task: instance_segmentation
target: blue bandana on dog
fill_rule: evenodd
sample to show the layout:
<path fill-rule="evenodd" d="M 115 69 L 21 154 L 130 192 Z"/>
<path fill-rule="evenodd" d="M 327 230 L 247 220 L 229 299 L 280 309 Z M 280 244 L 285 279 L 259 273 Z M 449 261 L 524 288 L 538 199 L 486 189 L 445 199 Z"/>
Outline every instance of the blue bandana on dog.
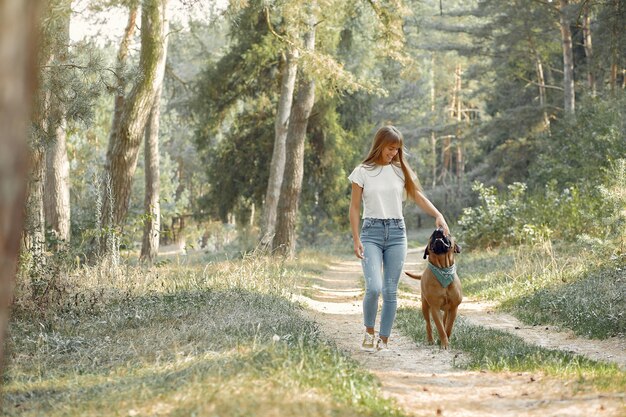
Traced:
<path fill-rule="evenodd" d="M 453 282 L 456 271 L 456 266 L 454 263 L 452 266 L 445 268 L 440 268 L 435 266 L 429 262 L 428 266 L 444 289 L 448 286 Z"/>

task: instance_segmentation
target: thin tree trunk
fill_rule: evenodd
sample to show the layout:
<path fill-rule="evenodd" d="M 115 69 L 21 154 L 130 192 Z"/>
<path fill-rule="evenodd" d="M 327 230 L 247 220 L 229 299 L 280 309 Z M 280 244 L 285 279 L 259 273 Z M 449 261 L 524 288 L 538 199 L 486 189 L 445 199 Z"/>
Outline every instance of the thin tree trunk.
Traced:
<path fill-rule="evenodd" d="M 271 243 L 275 231 L 276 219 L 276 213 L 282 184 L 284 175 L 285 161 L 285 150 L 291 109 L 295 85 L 298 63 L 297 65 L 298 53 L 297 49 L 288 48 L 286 55 L 285 64 L 282 77 L 280 98 L 275 123 L 275 138 L 270 168 L 270 172 L 265 200 L 262 243 L 266 245 Z"/>
<path fill-rule="evenodd" d="M 44 210 L 46 226 L 56 234 L 56 239 L 61 242 L 69 242 L 70 238 L 70 171 L 66 145 L 67 127 L 65 113 L 65 105 L 53 93 L 49 100 L 49 110 L 47 127 L 48 131 L 46 149 L 44 193 Z M 70 30 L 71 0 L 61 0 L 58 4 L 63 10 L 55 25 L 53 38 L 51 47 L 53 55 L 51 61 L 57 65 L 63 65 L 67 60 Z"/>
<path fill-rule="evenodd" d="M 446 135 L 439 139 L 443 139 L 443 143 L 441 152 L 442 156 L 442 162 L 441 171 L 439 179 L 445 186 L 447 177 L 450 173 L 451 165 L 451 148 L 452 146 L 451 139 L 454 135 Z"/>
<path fill-rule="evenodd" d="M 308 78 L 300 83 L 298 94 L 294 101 L 290 117 L 286 145 L 286 161 L 282 186 L 279 199 L 275 234 L 272 247 L 277 253 L 291 257 L 295 256 L 296 242 L 296 232 L 298 209 L 298 205 L 302 187 L 304 159 L 304 147 L 309 117 L 315 100 L 315 82 L 313 78 Z M 313 13 L 311 12 L 308 30 L 304 38 L 305 48 L 312 52 L 315 48 L 315 25 Z"/>
<path fill-rule="evenodd" d="M 430 140 L 432 155 L 431 154 L 432 164 L 432 185 L 433 189 L 436 185 L 437 173 L 437 159 L 436 138 L 434 130 L 434 125 L 436 121 L 435 111 L 436 109 L 436 102 L 435 79 L 435 57 L 434 52 L 431 57 L 430 79 L 431 111 L 431 120 L 432 128 Z"/>
<path fill-rule="evenodd" d="M 113 225 L 120 227 L 125 219 L 128 210 L 132 180 L 135 171 L 144 131 L 159 86 L 162 80 L 166 61 L 162 58 L 165 53 L 165 18 L 166 0 L 145 0 L 142 5 L 141 44 L 140 63 L 139 61 L 140 74 L 138 81 L 134 86 L 124 104 L 117 130 L 111 134 L 105 169 L 111 182 L 111 187 L 114 201 L 113 210 Z M 107 213 L 110 202 L 108 196 L 105 196 L 103 213 Z M 102 224 L 106 225 L 106 216 Z"/>
<path fill-rule="evenodd" d="M 610 78 L 609 85 L 610 83 L 610 90 L 613 94 L 617 89 L 617 80 L 619 56 L 618 51 L 620 30 L 621 14 L 621 0 L 613 0 L 614 13 L 613 14 L 613 22 L 611 34 L 611 55 Z M 624 83 L 626 83 L 626 74 L 624 74 Z"/>
<path fill-rule="evenodd" d="M 532 31 L 529 27 L 527 20 L 524 20 L 524 25 L 527 35 L 530 51 L 534 58 L 536 71 L 540 106 L 542 108 L 544 127 L 549 130 L 550 126 L 550 120 L 547 111 L 545 107 L 547 98 L 546 91 L 546 83 L 541 56 L 536 46 Z M 523 6 L 517 4 L 515 6 Z"/>
<path fill-rule="evenodd" d="M 569 3 L 569 0 L 559 0 L 559 22 L 561 37 L 563 56 L 563 62 L 564 74 L 563 78 L 564 98 L 564 109 L 567 114 L 575 114 L 575 98 L 574 75 L 574 63 L 572 47 L 572 39 L 569 20 L 566 9 Z"/>
<path fill-rule="evenodd" d="M 457 65 L 455 72 L 456 85 L 455 89 L 456 93 L 456 108 L 455 110 L 457 123 L 456 136 L 456 171 L 457 185 L 460 186 L 464 171 L 463 151 L 463 147 L 461 131 L 462 113 L 461 88 L 462 90 L 462 70 L 461 65 Z"/>
<path fill-rule="evenodd" d="M 158 254 L 160 239 L 159 241 L 160 229 L 160 188 L 159 153 L 159 137 L 160 105 L 161 87 L 157 94 L 149 120 L 146 127 L 144 148 L 145 162 L 145 196 L 144 203 L 145 217 L 142 244 L 140 260 L 152 264 Z"/>
<path fill-rule="evenodd" d="M 0 0 L 0 83 L 0 145 L 0 378 L 4 363 L 4 340 L 6 333 L 12 297 L 23 223 L 28 171 L 28 158 L 27 135 L 33 95 L 36 86 L 37 12 L 41 2 L 34 0 Z"/>
<path fill-rule="evenodd" d="M 587 73 L 588 85 L 590 89 L 592 97 L 596 97 L 596 84 L 594 68 L 592 43 L 591 22 L 590 10 L 589 5 L 586 4 L 584 7 L 583 24 L 583 31 L 585 54 L 587 60 L 586 64 L 587 68 Z"/>

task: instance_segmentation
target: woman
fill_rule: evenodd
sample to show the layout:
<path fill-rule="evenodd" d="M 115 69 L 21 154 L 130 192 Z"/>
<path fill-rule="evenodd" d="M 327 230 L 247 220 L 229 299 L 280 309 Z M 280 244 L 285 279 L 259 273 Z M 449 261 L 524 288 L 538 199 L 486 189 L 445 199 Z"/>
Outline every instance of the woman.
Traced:
<path fill-rule="evenodd" d="M 366 158 L 349 176 L 352 183 L 351 201 L 349 214 L 355 254 L 361 260 L 366 288 L 363 305 L 365 333 L 361 348 L 368 350 L 386 351 L 389 338 L 397 307 L 397 289 L 406 256 L 407 246 L 406 231 L 402 209 L 402 204 L 405 194 L 409 196 L 428 214 L 434 217 L 436 226 L 444 229 L 445 233 L 449 235 L 449 229 L 443 216 L 423 194 L 417 177 L 404 160 L 402 135 L 394 126 L 384 126 L 376 132 L 372 146 Z M 378 300 L 381 293 L 383 298 L 379 334 L 377 338 L 374 329 L 378 308 Z M 363 225 L 359 234 L 359 219 L 362 200 L 363 202 Z"/>

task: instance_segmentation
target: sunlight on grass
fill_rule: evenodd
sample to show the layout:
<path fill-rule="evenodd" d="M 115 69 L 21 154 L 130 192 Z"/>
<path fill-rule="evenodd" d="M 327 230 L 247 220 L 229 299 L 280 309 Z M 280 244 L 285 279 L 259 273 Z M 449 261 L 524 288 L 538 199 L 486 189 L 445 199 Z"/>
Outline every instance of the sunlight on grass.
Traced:
<path fill-rule="evenodd" d="M 506 332 L 469 324 L 462 318 L 457 318 L 451 341 L 452 348 L 461 350 L 470 356 L 456 364 L 464 368 L 476 370 L 484 369 L 494 371 L 539 371 L 557 378 L 579 382 L 582 388 L 589 385 L 606 392 L 623 392 L 626 388 L 626 372 L 620 370 L 617 365 L 594 361 L 581 356 L 528 344 L 519 337 Z M 403 308 L 398 311 L 397 319 L 398 327 L 419 345 L 426 345 L 426 331 L 422 312 L 415 309 Z"/>
<path fill-rule="evenodd" d="M 502 309 L 509 311 L 528 324 L 553 324 L 570 328 L 578 334 L 599 338 L 626 335 L 624 312 L 626 307 L 626 258 L 600 259 L 590 251 L 580 250 L 579 246 L 563 245 L 557 248 L 545 245 L 532 247 L 527 246 L 464 254 L 458 268 L 463 284 L 464 294 L 476 299 L 498 301 Z"/>
<path fill-rule="evenodd" d="M 150 268 L 127 265 L 115 271 L 106 265 L 84 267 L 80 273 L 66 275 L 49 295 L 46 311 L 35 308 L 26 288 L 22 287 L 11 325 L 8 343 L 10 362 L 4 377 L 4 409 L 7 416 L 124 415 L 188 415 L 381 416 L 401 416 L 391 402 L 380 397 L 378 383 L 373 376 L 361 370 L 354 361 L 320 338 L 317 326 L 303 317 L 299 307 L 290 301 L 301 279 L 320 275 L 333 259 L 329 255 L 303 251 L 295 262 L 254 254 L 227 261 L 179 265 L 167 263 Z"/>

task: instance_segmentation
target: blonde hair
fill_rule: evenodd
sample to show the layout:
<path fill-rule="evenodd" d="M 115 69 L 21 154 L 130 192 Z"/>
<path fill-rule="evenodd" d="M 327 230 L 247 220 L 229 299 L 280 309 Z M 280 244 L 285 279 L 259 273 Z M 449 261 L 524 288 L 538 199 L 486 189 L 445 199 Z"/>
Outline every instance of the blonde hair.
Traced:
<path fill-rule="evenodd" d="M 398 146 L 398 152 L 393 158 L 391 163 L 397 167 L 400 167 L 403 173 L 405 182 L 404 186 L 407 194 L 415 200 L 417 200 L 417 194 L 423 190 L 417 177 L 405 161 L 403 147 L 403 135 L 398 129 L 393 126 L 389 125 L 379 128 L 374 137 L 371 149 L 368 153 L 367 157 L 363 160 L 362 164 L 368 167 L 375 167 L 381 159 L 384 148 L 390 145 L 394 145 Z"/>

